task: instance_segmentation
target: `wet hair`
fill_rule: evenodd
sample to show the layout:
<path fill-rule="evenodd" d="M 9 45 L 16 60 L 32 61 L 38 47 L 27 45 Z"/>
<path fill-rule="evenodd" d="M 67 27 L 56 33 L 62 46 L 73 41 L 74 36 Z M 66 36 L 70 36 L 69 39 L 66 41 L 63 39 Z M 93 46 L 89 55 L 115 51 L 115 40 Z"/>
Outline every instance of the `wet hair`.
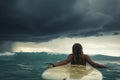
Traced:
<path fill-rule="evenodd" d="M 77 43 L 75 43 L 72 48 L 73 55 L 74 54 L 82 54 L 83 53 L 82 49 L 83 49 L 81 44 Z"/>
<path fill-rule="evenodd" d="M 72 62 L 70 63 L 73 64 L 78 64 L 85 65 L 85 61 L 83 53 L 83 48 L 81 44 L 77 43 L 75 43 L 72 48 L 73 58 Z"/>

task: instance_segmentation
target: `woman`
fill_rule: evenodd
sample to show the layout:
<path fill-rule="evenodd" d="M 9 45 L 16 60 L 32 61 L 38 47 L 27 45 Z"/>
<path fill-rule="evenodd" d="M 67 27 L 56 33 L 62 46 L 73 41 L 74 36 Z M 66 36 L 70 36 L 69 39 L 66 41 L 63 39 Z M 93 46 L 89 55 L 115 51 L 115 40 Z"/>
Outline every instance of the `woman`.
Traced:
<path fill-rule="evenodd" d="M 76 43 L 75 43 L 72 48 L 72 54 L 68 55 L 67 59 L 54 64 L 52 64 L 48 67 L 54 67 L 64 65 L 69 63 L 70 61 L 72 65 L 82 65 L 86 66 L 87 61 L 91 66 L 92 66 L 96 68 L 107 68 L 107 67 L 99 64 L 92 61 L 88 55 L 83 54 L 83 49 L 81 45 L 82 44 Z"/>

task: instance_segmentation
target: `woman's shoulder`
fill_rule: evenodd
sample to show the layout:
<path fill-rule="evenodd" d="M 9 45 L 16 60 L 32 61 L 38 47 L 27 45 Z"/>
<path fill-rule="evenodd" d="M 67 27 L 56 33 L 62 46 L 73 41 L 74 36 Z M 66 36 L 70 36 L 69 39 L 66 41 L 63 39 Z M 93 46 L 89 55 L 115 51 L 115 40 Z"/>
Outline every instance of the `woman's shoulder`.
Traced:
<path fill-rule="evenodd" d="M 67 56 L 69 57 L 73 57 L 73 54 L 72 53 Z"/>
<path fill-rule="evenodd" d="M 84 56 L 89 56 L 86 54 L 84 54 Z"/>
<path fill-rule="evenodd" d="M 86 54 L 85 55 L 84 53 L 84 57 L 87 58 L 90 56 Z"/>
<path fill-rule="evenodd" d="M 67 55 L 69 56 L 73 56 L 72 52 L 71 54 Z"/>

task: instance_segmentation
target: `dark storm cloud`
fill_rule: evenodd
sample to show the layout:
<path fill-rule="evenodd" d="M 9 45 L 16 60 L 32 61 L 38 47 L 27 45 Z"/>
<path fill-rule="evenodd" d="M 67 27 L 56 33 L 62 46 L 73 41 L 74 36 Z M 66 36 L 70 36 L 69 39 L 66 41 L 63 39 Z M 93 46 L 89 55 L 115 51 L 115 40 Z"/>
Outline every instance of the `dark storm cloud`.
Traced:
<path fill-rule="evenodd" d="M 28 41 L 29 38 L 32 38 L 31 41 L 37 39 L 42 40 L 43 37 L 43 40 L 46 36 L 46 40 L 48 38 L 54 38 L 54 36 L 57 37 L 53 34 L 58 34 L 62 32 L 62 31 L 66 31 L 69 27 L 68 20 L 66 23 L 63 21 L 66 16 L 66 20 L 69 16 L 72 18 L 71 8 L 75 1 L 73 0 L 34 0 L 36 1 L 30 0 L 15 0 L 7 1 L 3 0 L 5 1 L 0 1 L 1 10 L 0 17 L 0 27 L 1 25 L 0 34 L 0 40 L 4 40 L 21 41 Z M 71 22 L 73 21 L 71 20 L 70 20 Z M 63 16 L 63 20 L 62 18 Z M 39 37 L 41 38 L 38 38 Z"/>
<path fill-rule="evenodd" d="M 3 42 L 5 41 L 0 41 L 0 53 L 3 52 L 11 52 L 12 50 L 12 43 L 8 41 Z"/>
<path fill-rule="evenodd" d="M 94 36 L 101 35 L 105 32 L 113 32 L 117 31 L 117 34 L 119 34 L 120 28 L 120 4 L 120 0 L 73 0 L 0 0 L 0 41 L 35 41 L 33 42 L 40 41 L 47 41 L 55 38 L 62 37 L 87 36 L 96 35 Z"/>

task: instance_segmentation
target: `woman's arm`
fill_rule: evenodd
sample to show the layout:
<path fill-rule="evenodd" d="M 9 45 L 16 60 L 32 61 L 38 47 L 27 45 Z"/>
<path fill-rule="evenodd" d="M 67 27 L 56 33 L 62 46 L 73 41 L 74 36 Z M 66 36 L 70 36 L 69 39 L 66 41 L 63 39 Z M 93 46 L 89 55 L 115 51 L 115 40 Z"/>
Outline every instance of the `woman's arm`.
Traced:
<path fill-rule="evenodd" d="M 96 68 L 109 68 L 105 66 L 97 63 L 93 62 L 87 54 L 86 56 L 86 61 L 92 66 Z"/>
<path fill-rule="evenodd" d="M 54 67 L 64 65 L 70 62 L 72 58 L 72 54 L 71 54 L 69 55 L 68 55 L 67 59 L 64 60 L 56 63 L 51 65 L 53 66 L 51 67 Z M 49 67 L 50 67 L 50 66 L 49 65 Z"/>

